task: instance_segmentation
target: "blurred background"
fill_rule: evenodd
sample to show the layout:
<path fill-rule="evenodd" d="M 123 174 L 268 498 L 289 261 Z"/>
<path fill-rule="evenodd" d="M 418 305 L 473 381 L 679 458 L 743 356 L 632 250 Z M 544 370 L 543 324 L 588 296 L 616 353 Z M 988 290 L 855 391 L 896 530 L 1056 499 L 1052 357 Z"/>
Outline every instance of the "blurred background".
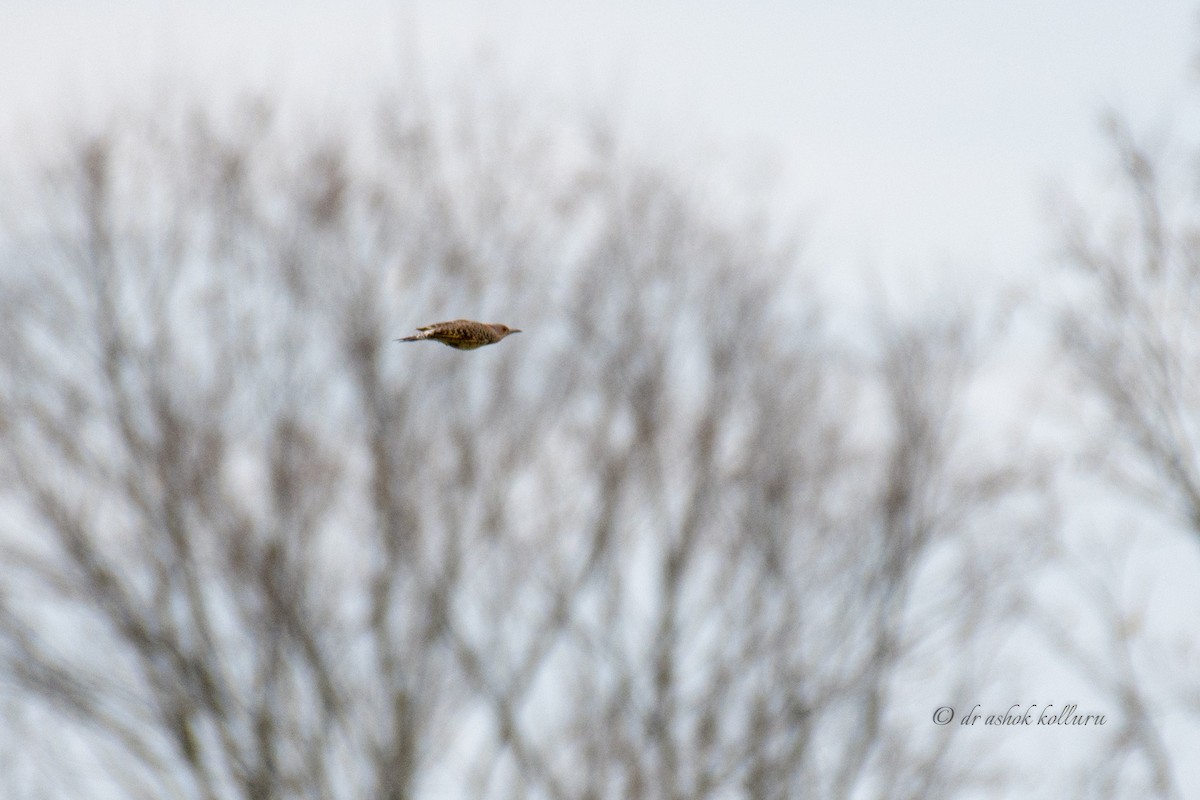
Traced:
<path fill-rule="evenodd" d="M 1200 272 L 1194 7 L 1183 2 L 1047 2 L 980 10 L 950 3 L 641 3 L 107 3 L 13 1 L 0 10 L 0 639 L 0 795 L 17 798 L 381 798 L 1190 797 L 1200 791 L 1197 608 L 1200 522 Z M 507 323 L 526 332 L 477 353 L 392 342 L 422 324 L 458 316 Z"/>

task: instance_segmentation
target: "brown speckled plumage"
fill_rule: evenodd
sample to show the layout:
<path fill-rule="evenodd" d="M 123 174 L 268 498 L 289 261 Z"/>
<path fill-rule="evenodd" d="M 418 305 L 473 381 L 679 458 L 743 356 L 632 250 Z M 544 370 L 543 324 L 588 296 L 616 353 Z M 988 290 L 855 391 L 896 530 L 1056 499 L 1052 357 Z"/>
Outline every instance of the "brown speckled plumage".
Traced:
<path fill-rule="evenodd" d="M 440 322 L 418 328 L 419 334 L 399 339 L 395 341 L 408 342 L 428 340 L 435 341 L 457 349 L 470 350 L 498 342 L 510 334 L 522 332 L 502 324 L 491 324 L 462 319 Z"/>

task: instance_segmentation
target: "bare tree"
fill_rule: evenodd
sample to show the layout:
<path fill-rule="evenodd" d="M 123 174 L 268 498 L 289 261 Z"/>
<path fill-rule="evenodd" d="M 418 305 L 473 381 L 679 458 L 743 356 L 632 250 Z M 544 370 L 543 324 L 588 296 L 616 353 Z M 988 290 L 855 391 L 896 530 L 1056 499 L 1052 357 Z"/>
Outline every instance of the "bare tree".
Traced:
<path fill-rule="evenodd" d="M 864 349 L 832 339 L 817 302 L 796 291 L 796 249 L 679 174 L 628 157 L 602 125 L 548 126 L 519 104 L 476 96 L 458 104 L 403 92 L 382 104 L 373 129 L 337 128 L 315 141 L 268 101 L 250 100 L 222 113 L 195 106 L 111 124 L 71 143 L 41 184 L 39 214 L 11 220 L 3 241 L 0 341 L 0 655 L 6 738 L 57 770 L 8 777 L 7 795 L 230 798 L 511 796 L 556 798 L 943 797 L 977 784 L 965 766 L 976 756 L 928 719 L 935 706 L 969 697 L 986 677 L 966 655 L 993 647 L 985 632 L 1009 613 L 986 578 L 977 540 L 1018 480 L 979 456 L 963 418 L 979 343 L 960 318 L 876 327 Z M 528 333 L 478 354 L 390 346 L 393 335 L 441 314 L 503 319 Z"/>
<path fill-rule="evenodd" d="M 1191 614 L 1195 598 L 1186 599 L 1172 575 L 1185 563 L 1196 569 L 1194 544 L 1200 533 L 1200 360 L 1200 233 L 1196 189 L 1165 143 L 1156 145 L 1141 141 L 1118 116 L 1106 121 L 1113 146 L 1116 179 L 1110 203 L 1068 207 L 1064 215 L 1065 256 L 1071 270 L 1057 318 L 1064 362 L 1069 366 L 1077 417 L 1087 421 L 1086 448 L 1073 487 L 1075 503 L 1108 509 L 1106 523 L 1068 542 L 1061 565 L 1086 602 L 1076 605 L 1071 616 L 1088 618 L 1084 632 L 1049 613 L 1041 626 L 1075 669 L 1106 698 L 1119 721 L 1094 763 L 1087 763 L 1086 796 L 1186 797 L 1196 777 L 1182 772 L 1197 721 L 1193 679 L 1184 677 L 1181 664 L 1196 653 Z M 1176 587 L 1163 595 L 1131 587 L 1160 583 Z M 1163 546 L 1177 554 L 1173 559 L 1144 560 L 1146 552 L 1164 553 Z"/>

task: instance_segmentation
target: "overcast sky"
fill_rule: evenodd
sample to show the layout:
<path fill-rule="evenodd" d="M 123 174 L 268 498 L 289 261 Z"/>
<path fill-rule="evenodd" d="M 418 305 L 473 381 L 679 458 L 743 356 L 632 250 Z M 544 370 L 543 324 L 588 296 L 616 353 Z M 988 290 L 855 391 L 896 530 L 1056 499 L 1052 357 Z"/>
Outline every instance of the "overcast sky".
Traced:
<path fill-rule="evenodd" d="M 1056 180 L 1086 196 L 1104 185 L 1106 152 L 1098 121 L 1106 108 L 1126 113 L 1138 130 L 1173 130 L 1182 138 L 1200 139 L 1195 53 L 1200 39 L 1197 6 L 1187 0 L 844 0 L 837 2 L 622 0 L 481 2 L 477 0 L 270 0 L 266 2 L 179 0 L 0 0 L 0 167 L 20 169 L 38 145 L 37 133 L 77 114 L 107 114 L 115 104 L 145 102 L 174 81 L 226 93 L 242 89 L 277 91 L 322 103 L 384 87 L 413 57 L 429 72 L 462 70 L 481 54 L 517 86 L 529 86 L 530 98 L 561 96 L 622 106 L 625 125 L 673 158 L 695 158 L 698 170 L 710 168 L 698 155 L 708 147 L 776 170 L 782 200 L 801 213 L 811 237 L 808 259 L 836 272 L 871 268 L 896 276 L 934 268 L 960 277 L 1036 270 L 1050 262 L 1055 240 L 1045 195 Z M 1060 746 L 1025 737 L 1032 747 Z M 1185 555 L 1162 563 L 1186 564 Z"/>
<path fill-rule="evenodd" d="M 681 142 L 684 155 L 710 147 L 778 172 L 781 196 L 801 212 L 811 233 L 810 256 L 834 266 L 908 270 L 929 265 L 1009 271 L 1044 264 L 1053 246 L 1044 203 L 1047 187 L 1056 179 L 1081 188 L 1102 177 L 1104 151 L 1097 121 L 1105 107 L 1127 112 L 1145 129 L 1175 127 L 1195 96 L 1193 57 L 1199 28 L 1193 3 L 1177 0 L 1016 0 L 1004 3 L 965 3 L 960 0 L 853 0 L 837 3 L 743 0 L 737 3 L 628 0 L 477 2 L 466 0 L 337 3 L 320 0 L 254 2 L 3 0 L 0 4 L 0 129 L 7 161 L 19 161 L 33 133 L 65 108 L 103 110 L 114 101 L 149 97 L 148 88 L 180 77 L 224 91 L 239 87 L 276 88 L 328 98 L 378 86 L 395 74 L 415 45 L 427 70 L 460 68 L 480 53 L 529 90 L 623 104 L 627 124 L 659 143 Z"/>

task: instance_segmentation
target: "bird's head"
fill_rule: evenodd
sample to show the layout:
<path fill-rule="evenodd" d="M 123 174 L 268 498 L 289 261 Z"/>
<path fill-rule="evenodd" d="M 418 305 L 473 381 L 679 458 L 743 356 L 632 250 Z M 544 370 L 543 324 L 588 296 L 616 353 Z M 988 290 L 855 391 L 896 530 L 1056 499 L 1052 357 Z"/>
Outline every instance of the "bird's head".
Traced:
<path fill-rule="evenodd" d="M 503 324 L 493 324 L 492 327 L 494 329 L 501 339 L 510 334 L 522 332 L 520 329 L 511 328 Z"/>

